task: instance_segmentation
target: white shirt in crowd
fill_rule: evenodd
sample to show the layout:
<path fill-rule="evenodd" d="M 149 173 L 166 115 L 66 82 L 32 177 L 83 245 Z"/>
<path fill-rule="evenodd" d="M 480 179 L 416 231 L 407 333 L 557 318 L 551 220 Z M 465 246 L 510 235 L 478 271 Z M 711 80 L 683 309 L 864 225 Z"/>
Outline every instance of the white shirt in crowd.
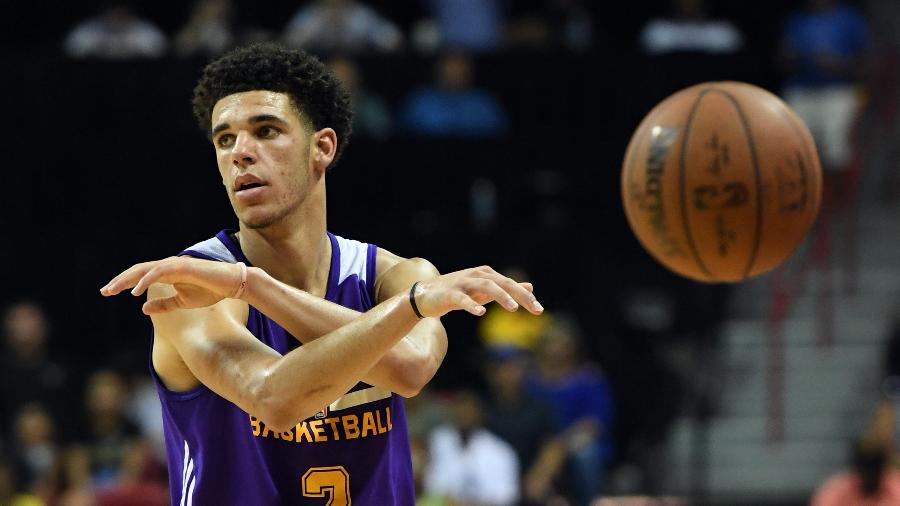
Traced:
<path fill-rule="evenodd" d="M 656 19 L 650 21 L 643 29 L 641 35 L 641 43 L 644 51 L 650 54 L 661 54 L 682 51 L 692 51 L 712 53 L 732 53 L 740 50 L 743 44 L 743 39 L 741 34 L 733 24 L 727 21 L 686 21 L 667 19 Z"/>
<path fill-rule="evenodd" d="M 519 498 L 519 463 L 515 451 L 507 442 L 485 429 L 477 429 L 471 434 L 468 442 L 465 446 L 457 429 L 447 424 L 435 429 L 430 435 L 429 444 L 430 459 L 425 474 L 425 488 L 428 493 L 443 495 L 466 504 L 485 506 L 501 506 L 515 504 Z"/>

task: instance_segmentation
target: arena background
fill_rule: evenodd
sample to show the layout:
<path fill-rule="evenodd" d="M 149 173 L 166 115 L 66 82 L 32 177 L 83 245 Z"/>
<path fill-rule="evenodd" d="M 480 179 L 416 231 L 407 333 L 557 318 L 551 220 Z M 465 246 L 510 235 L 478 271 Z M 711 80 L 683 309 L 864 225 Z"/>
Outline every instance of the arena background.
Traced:
<path fill-rule="evenodd" d="M 619 178 L 622 155 L 634 127 L 655 103 L 684 86 L 707 80 L 744 80 L 778 92 L 784 77 L 775 61 L 785 17 L 804 2 L 767 0 L 712 3 L 711 14 L 732 21 L 745 36 L 741 51 L 721 56 L 690 51 L 651 57 L 639 48 L 639 32 L 648 19 L 668 13 L 668 1 L 640 1 L 627 3 L 585 2 L 593 24 L 593 41 L 589 49 L 507 48 L 473 54 L 476 84 L 496 95 L 511 120 L 506 134 L 488 139 L 428 138 L 398 129 L 383 139 L 356 137 L 329 177 L 329 229 L 342 235 L 376 243 L 400 255 L 427 257 L 444 272 L 483 263 L 527 271 L 550 314 L 569 315 L 579 324 L 585 358 L 599 365 L 615 392 L 615 421 L 610 433 L 616 448 L 603 484 L 608 493 L 668 495 L 724 504 L 805 504 L 820 483 L 848 466 L 852 440 L 882 423 L 892 427 L 892 409 L 888 344 L 900 302 L 900 224 L 897 199 L 897 118 L 886 113 L 898 97 L 896 19 L 874 19 L 872 64 L 866 78 L 869 106 L 859 120 L 857 150 L 846 198 L 824 215 L 830 238 L 809 241 L 785 269 L 740 286 L 702 285 L 676 277 L 654 263 L 631 235 L 621 209 Z M 63 37 L 76 23 L 97 13 L 105 2 L 16 2 L 6 6 L 0 39 L 4 64 L 3 149 L 7 187 L 0 202 L 4 222 L 0 306 L 31 299 L 42 305 L 52 325 L 47 349 L 71 371 L 65 415 L 55 419 L 59 447 L 84 437 L 80 401 L 85 381 L 96 369 L 114 369 L 131 378 L 147 375 L 150 326 L 132 297 L 101 298 L 97 290 L 112 276 L 134 262 L 167 256 L 235 223 L 207 142 L 191 116 L 190 93 L 207 57 L 126 60 L 72 59 L 61 51 Z M 438 53 L 423 53 L 408 45 L 395 52 L 353 54 L 366 87 L 396 108 L 413 88 L 431 82 Z M 451 350 L 431 386 L 437 396 L 464 387 L 485 388 L 481 375 L 485 352 L 473 317 L 453 315 L 446 318 Z M 300 2 L 236 2 L 234 22 L 279 33 Z M 132 2 L 138 13 L 172 36 L 189 17 L 190 2 Z M 417 1 L 367 2 L 407 33 L 429 11 Z M 491 189 L 497 217 L 484 224 L 477 203 L 485 180 Z M 0 450 L 12 456 L 12 428 L 6 424 Z M 894 36 L 881 39 L 876 26 L 893 25 Z M 878 1 L 854 4 L 875 13 Z"/>

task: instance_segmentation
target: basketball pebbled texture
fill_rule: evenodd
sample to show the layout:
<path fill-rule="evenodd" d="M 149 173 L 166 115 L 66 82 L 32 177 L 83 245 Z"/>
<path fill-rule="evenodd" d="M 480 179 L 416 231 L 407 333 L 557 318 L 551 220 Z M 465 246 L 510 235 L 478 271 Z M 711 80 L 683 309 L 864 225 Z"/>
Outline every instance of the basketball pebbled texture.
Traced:
<path fill-rule="evenodd" d="M 800 244 L 816 218 L 821 199 L 822 174 L 814 142 L 806 126 L 783 101 L 766 90 L 741 82 L 709 82 L 686 88 L 663 100 L 643 119 L 631 139 L 624 158 L 622 174 L 622 198 L 628 222 L 643 246 L 663 265 L 679 274 L 701 282 L 736 282 L 770 271 L 786 260 Z"/>

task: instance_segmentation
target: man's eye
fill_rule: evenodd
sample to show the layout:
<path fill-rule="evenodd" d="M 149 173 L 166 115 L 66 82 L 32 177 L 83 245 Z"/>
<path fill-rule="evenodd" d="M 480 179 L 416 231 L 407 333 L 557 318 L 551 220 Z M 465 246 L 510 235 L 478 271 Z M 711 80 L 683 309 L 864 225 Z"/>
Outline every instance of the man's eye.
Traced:
<path fill-rule="evenodd" d="M 273 138 L 279 133 L 278 130 L 270 126 L 262 126 L 258 131 L 258 136 L 262 138 Z"/>
<path fill-rule="evenodd" d="M 226 147 L 230 146 L 233 142 L 234 136 L 230 134 L 223 134 L 217 138 L 216 143 L 219 147 Z"/>

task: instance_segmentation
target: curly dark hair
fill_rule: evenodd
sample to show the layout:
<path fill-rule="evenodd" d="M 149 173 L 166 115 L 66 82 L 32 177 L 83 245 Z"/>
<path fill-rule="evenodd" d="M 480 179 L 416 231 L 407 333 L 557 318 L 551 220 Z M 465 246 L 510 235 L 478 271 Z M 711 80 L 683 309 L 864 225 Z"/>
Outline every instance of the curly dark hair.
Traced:
<path fill-rule="evenodd" d="M 297 109 L 316 130 L 327 127 L 334 129 L 338 140 L 333 166 L 349 142 L 353 114 L 348 93 L 338 80 L 318 58 L 301 50 L 293 50 L 271 43 L 257 43 L 234 49 L 206 66 L 198 83 L 194 89 L 192 101 L 194 114 L 201 128 L 210 136 L 212 110 L 219 100 L 231 94 L 254 90 L 266 90 L 287 94 Z"/>

